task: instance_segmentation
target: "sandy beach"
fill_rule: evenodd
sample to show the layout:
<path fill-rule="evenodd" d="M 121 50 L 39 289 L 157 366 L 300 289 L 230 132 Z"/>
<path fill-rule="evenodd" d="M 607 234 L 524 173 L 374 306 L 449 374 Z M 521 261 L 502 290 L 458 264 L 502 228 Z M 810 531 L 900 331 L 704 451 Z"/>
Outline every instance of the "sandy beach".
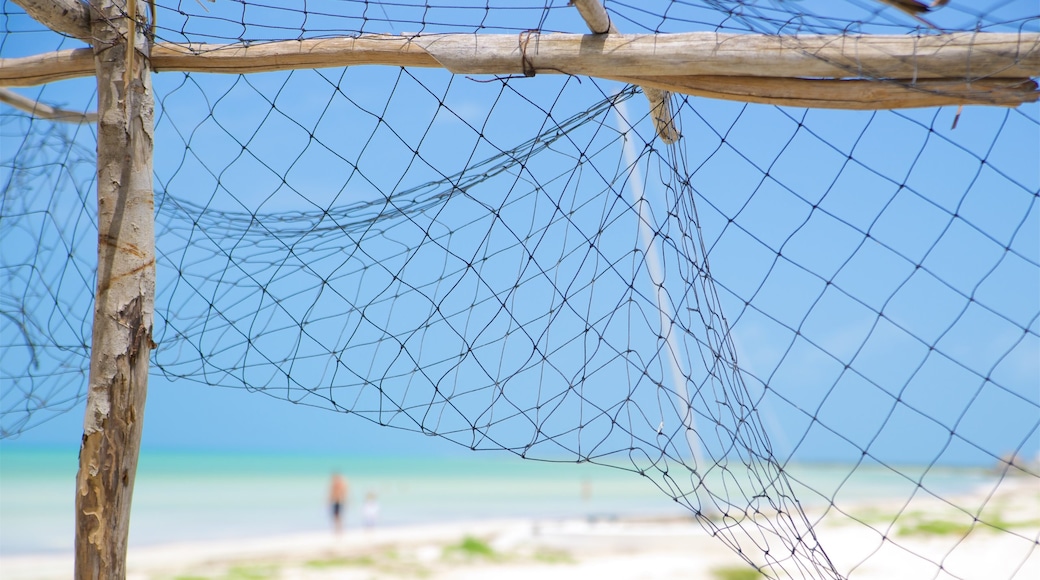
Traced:
<path fill-rule="evenodd" d="M 733 580 L 759 578 L 758 574 L 692 518 L 569 520 L 513 519 L 348 530 L 336 536 L 332 531 L 256 539 L 159 545 L 130 550 L 127 578 L 143 580 L 260 579 L 306 580 L 419 578 L 438 579 L 572 579 L 579 578 Z M 981 527 L 964 532 L 937 529 L 918 533 L 890 524 L 852 524 L 826 514 L 815 531 L 841 574 L 858 579 L 964 578 L 969 579 L 1031 579 L 1040 577 L 1040 489 L 1032 482 L 1003 485 L 990 504 L 999 506 L 1010 533 Z M 72 577 L 71 555 L 13 556 L 0 562 L 5 580 L 46 580 Z M 943 507 L 933 503 L 925 513 L 914 506 L 912 518 L 942 521 Z M 862 505 L 857 518 L 891 508 L 896 506 Z"/>
<path fill-rule="evenodd" d="M 175 544 L 133 550 L 128 559 L 129 579 L 211 578 L 354 579 L 406 578 L 461 579 L 494 578 L 600 578 L 707 579 L 722 578 L 727 571 L 748 568 L 737 556 L 702 530 L 694 520 L 653 521 L 499 520 L 364 530 L 353 529 L 337 536 L 330 532 L 266 538 L 257 540 Z M 3 578 L 11 580 L 70 578 L 71 556 L 20 556 L 2 562 Z"/>
<path fill-rule="evenodd" d="M 363 527 L 356 507 L 343 532 L 336 535 L 329 521 L 319 518 L 310 531 L 291 528 L 293 510 L 275 502 L 274 490 L 285 484 L 274 479 L 270 489 L 257 484 L 270 500 L 267 511 L 258 512 L 225 505 L 234 499 L 209 479 L 195 487 L 151 484 L 135 506 L 138 540 L 131 538 L 127 577 L 136 580 L 454 579 L 650 579 L 749 580 L 762 577 L 703 523 L 681 510 L 669 513 L 617 512 L 640 488 L 620 487 L 611 492 L 611 480 L 596 480 L 597 503 L 584 504 L 589 511 L 575 514 L 583 504 L 575 493 L 572 514 L 516 516 L 502 514 L 503 505 L 480 498 L 480 489 L 495 489 L 533 515 L 538 507 L 570 497 L 570 481 L 559 491 L 522 499 L 520 493 L 553 480 L 518 480 L 508 471 L 516 485 L 509 487 L 503 479 L 475 479 L 467 486 L 440 484 L 430 477 L 408 487 L 437 492 L 417 499 L 438 503 L 459 517 L 407 522 L 391 521 L 386 510 L 374 527 Z M 893 494 L 806 505 L 806 515 L 830 561 L 842 576 L 865 580 L 916 579 L 920 578 L 988 580 L 1040 578 L 1040 478 L 1023 474 L 985 479 L 963 491 L 932 495 L 923 491 L 899 498 Z M 59 548 L 0 552 L 0 576 L 5 580 L 58 580 L 72 577 L 71 535 L 54 528 Z M 759 530 L 746 520 L 738 534 L 743 551 L 760 559 L 762 544 L 775 550 L 783 546 L 775 537 L 764 544 L 755 540 Z M 45 504 L 36 505 L 13 520 L 14 511 L 5 512 L 5 532 L 28 535 Z M 422 506 L 402 492 L 391 494 L 392 484 L 384 484 L 386 505 Z M 288 488 L 290 498 L 326 481 L 320 473 Z M 196 521 L 194 529 L 176 521 L 180 511 Z M 716 530 L 724 526 L 719 514 L 711 518 Z M 11 488 L 26 498 L 30 487 Z M 228 490 L 244 489 L 234 478 Z M 257 495 L 246 495 L 255 506 Z M 235 526 L 217 528 L 219 522 Z"/>

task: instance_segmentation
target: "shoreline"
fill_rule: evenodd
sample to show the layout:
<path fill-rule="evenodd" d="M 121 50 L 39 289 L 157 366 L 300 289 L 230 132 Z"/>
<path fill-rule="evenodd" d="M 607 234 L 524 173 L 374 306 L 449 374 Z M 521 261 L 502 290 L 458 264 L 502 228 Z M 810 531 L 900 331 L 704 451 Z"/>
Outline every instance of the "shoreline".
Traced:
<path fill-rule="evenodd" d="M 327 531 L 208 541 L 192 541 L 131 548 L 127 565 L 128 580 L 204 580 L 246 579 L 341 580 L 420 578 L 435 580 L 487 578 L 557 580 L 587 578 L 719 580 L 727 578 L 754 578 L 748 565 L 692 517 L 538 518 L 517 518 L 347 529 L 340 535 Z M 863 580 L 928 577 L 978 579 L 1040 577 L 1040 493 L 1024 494 L 1019 486 L 1001 492 L 1027 526 L 1008 533 L 979 528 L 965 535 L 938 532 L 902 534 L 893 525 L 852 525 L 825 515 L 814 530 L 839 573 Z M 48 580 L 72 577 L 72 553 L 15 555 L 0 559 L 4 580 Z M 868 504 L 860 509 L 882 509 Z M 1028 513 L 1018 512 L 1025 504 Z"/>
<path fill-rule="evenodd" d="M 602 577 L 712 578 L 711 569 L 747 567 L 741 559 L 705 532 L 693 518 L 648 518 L 621 519 L 506 519 L 348 529 L 338 535 L 331 531 L 205 542 L 181 542 L 134 548 L 128 554 L 127 579 L 180 578 L 226 578 L 238 573 L 246 577 L 315 579 L 334 578 L 446 578 L 527 577 L 534 573 L 544 579 L 584 577 L 595 568 Z M 14 555 L 0 559 L 5 580 L 45 580 L 72 577 L 72 553 Z M 649 577 L 642 573 L 647 566 L 658 569 Z"/>
<path fill-rule="evenodd" d="M 752 578 L 749 565 L 690 514 L 596 512 L 580 516 L 512 517 L 382 525 L 368 529 L 353 524 L 338 536 L 332 530 L 274 533 L 256 530 L 257 536 L 208 539 L 202 531 L 189 539 L 130 546 L 126 577 L 133 580 L 174 580 L 285 579 L 302 580 L 424 578 L 435 580 L 478 578 L 538 578 L 542 580 L 585 578 L 697 579 Z M 906 499 L 848 501 L 828 506 L 806 506 L 806 514 L 823 549 L 840 573 L 861 580 L 926 577 L 975 579 L 1040 577 L 1040 482 L 1031 477 L 1008 477 L 966 492 L 937 498 L 921 492 Z M 55 552 L 0 555 L 0 566 L 5 580 L 53 580 L 72 577 L 72 552 Z M 751 542 L 755 529 L 732 530 Z M 757 559 L 759 547 L 748 544 L 748 554 Z"/>

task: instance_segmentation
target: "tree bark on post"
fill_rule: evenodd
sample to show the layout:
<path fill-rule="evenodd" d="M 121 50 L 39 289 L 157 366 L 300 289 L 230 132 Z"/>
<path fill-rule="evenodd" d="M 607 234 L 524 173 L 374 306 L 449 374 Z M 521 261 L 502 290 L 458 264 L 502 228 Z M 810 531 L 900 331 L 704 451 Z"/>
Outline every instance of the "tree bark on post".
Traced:
<path fill-rule="evenodd" d="M 75 577 L 81 579 L 124 578 L 131 503 L 141 437 L 152 336 L 155 282 L 153 173 L 152 166 L 154 102 L 150 79 L 150 44 L 143 23 L 131 23 L 127 15 L 136 12 L 123 0 L 92 0 L 91 31 L 98 84 L 98 265 L 87 405 L 76 486 Z M 127 38 L 134 36 L 134 58 L 127 60 Z"/>

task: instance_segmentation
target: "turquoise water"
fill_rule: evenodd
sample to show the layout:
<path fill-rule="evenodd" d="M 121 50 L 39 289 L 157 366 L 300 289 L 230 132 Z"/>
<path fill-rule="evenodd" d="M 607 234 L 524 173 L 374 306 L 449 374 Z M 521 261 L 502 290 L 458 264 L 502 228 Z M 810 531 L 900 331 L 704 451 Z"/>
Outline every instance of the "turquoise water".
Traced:
<path fill-rule="evenodd" d="M 330 525 L 326 502 L 330 472 L 340 470 L 350 482 L 350 502 L 347 512 L 347 530 L 361 526 L 361 503 L 368 492 L 376 493 L 380 507 L 379 526 L 471 519 L 522 517 L 551 518 L 685 515 L 689 514 L 649 480 L 630 472 L 596 465 L 523 461 L 508 455 L 478 454 L 450 457 L 363 457 L 245 453 L 202 453 L 144 452 L 141 457 L 135 489 L 130 537 L 131 546 L 328 530 Z M 72 551 L 74 482 L 77 465 L 76 453 L 67 451 L 10 449 L 0 452 L 0 555 Z M 901 468 L 910 479 L 888 469 L 861 466 L 854 471 L 846 464 L 790 467 L 799 501 L 806 505 L 880 498 L 906 498 L 918 487 L 913 479 L 923 468 Z M 992 477 L 981 470 L 939 469 L 930 471 L 924 481 L 930 490 L 946 494 L 983 485 Z"/>
<path fill-rule="evenodd" d="M 522 461 L 512 457 L 480 455 L 459 457 L 349 457 L 330 455 L 297 455 L 147 452 L 141 455 L 134 494 L 130 544 L 137 545 L 325 530 L 331 528 L 326 502 L 331 471 L 338 470 L 349 479 L 350 497 L 346 521 L 348 529 L 361 526 L 361 505 L 367 492 L 376 492 L 380 508 L 378 526 L 482 518 L 515 517 L 562 517 L 685 513 L 645 479 L 633 474 L 596 466 Z M 0 554 L 63 551 L 72 549 L 76 453 L 56 451 L 3 451 L 0 464 Z"/>

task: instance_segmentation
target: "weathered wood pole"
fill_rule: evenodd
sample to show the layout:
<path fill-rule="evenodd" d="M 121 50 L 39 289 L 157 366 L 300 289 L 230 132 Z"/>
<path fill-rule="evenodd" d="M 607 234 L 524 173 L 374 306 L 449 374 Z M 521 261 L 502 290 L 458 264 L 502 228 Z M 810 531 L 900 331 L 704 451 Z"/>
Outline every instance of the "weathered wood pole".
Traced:
<path fill-rule="evenodd" d="M 124 0 L 91 0 L 91 32 L 98 84 L 98 266 L 87 404 L 76 486 L 75 578 L 80 579 L 125 579 L 130 510 L 142 430 L 152 336 L 155 282 L 153 174 L 152 166 L 154 103 L 150 79 L 149 40 L 142 22 L 131 25 L 125 14 L 135 12 Z M 132 59 L 127 60 L 127 38 L 132 35 L 136 49 Z"/>
<path fill-rule="evenodd" d="M 649 103 L 651 116 L 656 131 L 663 143 L 670 144 L 675 143 L 680 136 L 675 124 L 674 117 L 671 108 L 671 97 L 668 91 L 656 87 L 646 86 L 637 83 Z M 597 35 L 606 34 L 619 34 L 618 30 L 611 21 L 608 14 L 600 0 L 571 0 L 570 4 L 576 7 L 592 33 Z"/>

